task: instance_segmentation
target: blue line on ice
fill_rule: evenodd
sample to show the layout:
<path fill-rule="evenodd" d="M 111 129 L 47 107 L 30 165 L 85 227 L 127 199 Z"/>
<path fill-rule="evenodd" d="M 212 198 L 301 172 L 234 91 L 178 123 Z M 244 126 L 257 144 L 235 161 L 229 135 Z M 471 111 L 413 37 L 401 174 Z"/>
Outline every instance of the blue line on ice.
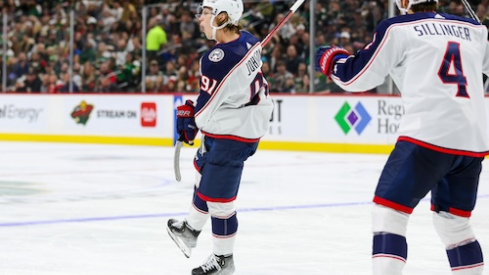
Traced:
<path fill-rule="evenodd" d="M 136 219 L 155 218 L 172 217 L 185 216 L 188 212 L 174 212 L 170 213 L 143 214 L 137 215 L 112 216 L 104 217 L 89 217 L 83 218 L 61 219 L 15 222 L 8 222 L 0 223 L 0 227 L 18 227 L 25 226 L 46 225 L 50 224 L 75 223 L 105 221 Z M 373 202 L 347 202 L 345 203 L 317 204 L 305 205 L 276 206 L 266 207 L 258 207 L 237 209 L 237 212 L 253 212 L 270 211 L 285 210 L 308 209 L 323 208 L 340 207 L 364 205 L 369 205 Z M 480 199 L 485 198 L 489 198 L 489 194 L 477 196 Z M 421 201 L 428 201 L 430 198 L 426 198 Z"/>

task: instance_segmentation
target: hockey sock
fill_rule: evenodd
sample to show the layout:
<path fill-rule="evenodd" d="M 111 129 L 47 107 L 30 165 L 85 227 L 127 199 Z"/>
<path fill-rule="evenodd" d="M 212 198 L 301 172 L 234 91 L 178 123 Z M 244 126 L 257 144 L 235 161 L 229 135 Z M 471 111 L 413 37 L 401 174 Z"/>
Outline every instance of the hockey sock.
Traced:
<path fill-rule="evenodd" d="M 407 259 L 407 245 L 405 236 L 382 232 L 376 232 L 373 238 L 373 250 L 372 254 L 373 264 L 373 275 L 401 275 Z"/>
<path fill-rule="evenodd" d="M 482 274 L 483 266 L 483 257 L 480 245 L 478 241 L 475 241 L 470 243 L 459 246 L 452 249 L 447 250 L 447 254 L 453 274 L 462 275 L 477 275 Z"/>
<path fill-rule="evenodd" d="M 208 219 L 209 215 L 209 211 L 208 207 L 207 202 L 203 200 L 198 196 L 197 197 L 196 189 L 194 189 L 194 193 L 192 205 L 188 216 L 186 220 L 189 226 L 198 231 L 201 231 Z"/>
<path fill-rule="evenodd" d="M 235 237 L 237 232 L 238 226 L 238 220 L 235 211 L 231 216 L 227 217 L 211 217 L 212 223 L 213 242 L 214 246 L 213 251 L 215 255 L 228 255 L 233 253 L 234 247 Z"/>

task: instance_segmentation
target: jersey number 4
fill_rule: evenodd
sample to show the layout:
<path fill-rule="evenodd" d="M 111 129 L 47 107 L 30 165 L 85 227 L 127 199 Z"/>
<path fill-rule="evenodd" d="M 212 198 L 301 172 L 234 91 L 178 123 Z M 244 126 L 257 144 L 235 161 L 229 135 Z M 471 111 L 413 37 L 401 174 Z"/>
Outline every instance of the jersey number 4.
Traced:
<path fill-rule="evenodd" d="M 460 44 L 456 42 L 448 42 L 447 49 L 443 60 L 439 70 L 438 74 L 440 78 L 444 84 L 448 84 L 457 85 L 458 91 L 456 96 L 461 97 L 469 97 L 469 94 L 467 92 L 467 80 L 464 74 L 462 64 L 460 49 Z"/>

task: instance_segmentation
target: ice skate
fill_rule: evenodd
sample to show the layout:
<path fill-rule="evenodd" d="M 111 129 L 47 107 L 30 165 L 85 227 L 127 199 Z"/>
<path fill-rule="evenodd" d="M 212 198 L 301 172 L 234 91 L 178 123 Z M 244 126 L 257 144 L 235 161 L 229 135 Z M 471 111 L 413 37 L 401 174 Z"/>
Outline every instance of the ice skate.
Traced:
<path fill-rule="evenodd" d="M 191 254 L 191 249 L 196 247 L 197 239 L 201 231 L 195 230 L 188 226 L 187 221 L 180 221 L 173 219 L 168 219 L 167 229 L 168 233 L 173 240 L 181 250 L 188 259 Z"/>
<path fill-rule="evenodd" d="M 235 268 L 234 264 L 233 255 L 225 256 L 219 256 L 212 254 L 203 265 L 192 270 L 192 275 L 230 275 L 235 272 Z"/>

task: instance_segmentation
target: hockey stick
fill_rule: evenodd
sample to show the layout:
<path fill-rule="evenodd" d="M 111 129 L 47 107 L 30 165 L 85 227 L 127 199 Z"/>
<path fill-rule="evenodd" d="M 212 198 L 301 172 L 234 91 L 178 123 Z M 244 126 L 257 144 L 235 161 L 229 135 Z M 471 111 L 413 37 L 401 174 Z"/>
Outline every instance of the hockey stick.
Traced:
<path fill-rule="evenodd" d="M 183 142 L 179 140 L 178 139 L 175 146 L 174 159 L 174 171 L 176 180 L 179 182 L 181 181 L 180 162 L 180 152 L 183 145 Z"/>
<path fill-rule="evenodd" d="M 288 20 L 302 4 L 305 0 L 297 0 L 291 7 L 283 19 L 273 28 L 263 40 L 261 43 L 263 47 L 268 44 L 268 43 L 275 34 Z"/>
<path fill-rule="evenodd" d="M 474 11 L 471 7 L 467 0 L 462 0 L 462 2 L 465 8 L 469 14 L 471 18 L 475 20 L 480 23 L 481 23 L 479 19 Z"/>

